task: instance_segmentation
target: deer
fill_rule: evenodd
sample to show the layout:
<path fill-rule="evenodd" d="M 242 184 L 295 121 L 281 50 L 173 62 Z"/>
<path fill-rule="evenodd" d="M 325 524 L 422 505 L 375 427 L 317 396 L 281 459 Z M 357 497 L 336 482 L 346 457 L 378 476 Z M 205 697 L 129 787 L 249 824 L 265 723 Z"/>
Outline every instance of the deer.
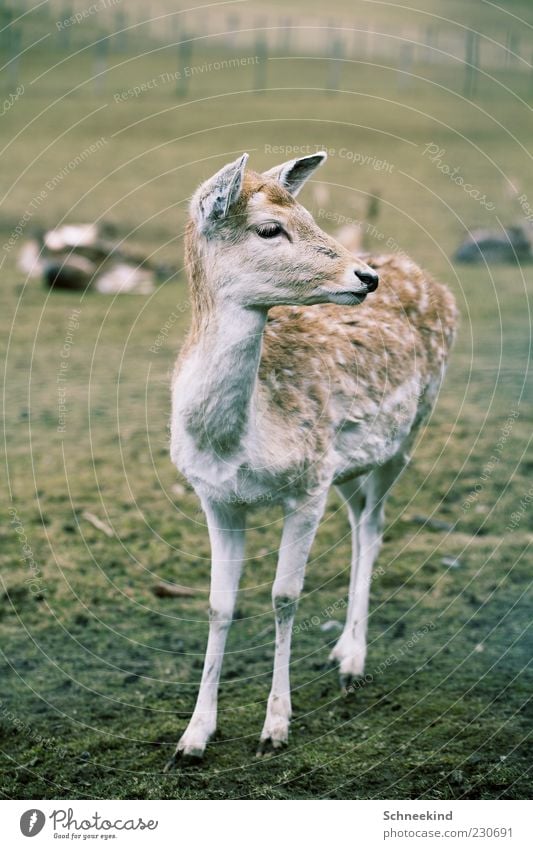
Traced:
<path fill-rule="evenodd" d="M 452 293 L 405 256 L 355 256 L 322 230 L 296 198 L 301 188 L 327 157 L 319 151 L 260 173 L 247 169 L 247 153 L 228 164 L 200 186 L 192 197 L 185 235 L 185 262 L 191 298 L 191 325 L 174 370 L 171 388 L 170 456 L 173 463 L 192 485 L 205 514 L 211 549 L 208 641 L 195 710 L 166 768 L 201 758 L 216 729 L 218 692 L 226 640 L 234 612 L 243 562 L 247 513 L 257 504 L 281 505 L 283 526 L 272 595 L 275 626 L 273 677 L 257 755 L 269 755 L 287 745 L 291 715 L 290 672 L 291 635 L 309 553 L 333 485 L 346 505 L 351 529 L 352 554 L 345 625 L 329 657 L 337 666 L 344 689 L 364 674 L 371 575 L 382 541 L 385 499 L 408 460 L 415 435 L 435 404 L 456 330 L 457 310 Z"/>
<path fill-rule="evenodd" d="M 22 245 L 17 262 L 19 269 L 30 278 L 41 277 L 44 285 L 54 290 L 83 291 L 93 291 L 103 294 L 150 294 L 155 291 L 156 283 L 173 276 L 173 268 L 155 263 L 151 259 L 125 249 L 117 239 L 116 227 L 111 223 L 101 222 L 90 224 L 65 224 L 55 229 L 36 231 L 33 236 Z"/>

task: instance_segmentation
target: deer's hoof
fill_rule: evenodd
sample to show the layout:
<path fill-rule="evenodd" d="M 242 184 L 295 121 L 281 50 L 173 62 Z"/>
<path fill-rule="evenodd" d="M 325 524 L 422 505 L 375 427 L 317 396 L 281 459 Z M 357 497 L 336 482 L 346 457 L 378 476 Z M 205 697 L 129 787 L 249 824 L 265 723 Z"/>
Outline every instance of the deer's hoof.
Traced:
<path fill-rule="evenodd" d="M 268 737 L 260 740 L 256 755 L 257 758 L 269 757 L 282 750 L 288 746 L 288 739 L 277 739 L 270 737 Z"/>
<path fill-rule="evenodd" d="M 182 766 L 186 767 L 191 766 L 199 766 L 203 760 L 204 750 L 196 749 L 184 749 L 178 749 L 166 764 L 164 768 L 164 772 L 167 773 L 174 771 L 178 766 Z"/>
<path fill-rule="evenodd" d="M 339 675 L 339 679 L 343 695 L 348 696 L 362 689 L 372 683 L 373 679 L 373 675 L 365 675 L 364 672 L 343 672 L 341 671 Z"/>
<path fill-rule="evenodd" d="M 166 763 L 163 769 L 164 774 L 165 773 L 169 773 L 175 770 L 175 769 L 177 765 L 177 757 L 175 753 Z"/>
<path fill-rule="evenodd" d="M 341 673 L 339 676 L 340 684 L 342 693 L 347 696 L 366 686 L 369 683 L 366 677 L 357 674 L 347 673 Z"/>

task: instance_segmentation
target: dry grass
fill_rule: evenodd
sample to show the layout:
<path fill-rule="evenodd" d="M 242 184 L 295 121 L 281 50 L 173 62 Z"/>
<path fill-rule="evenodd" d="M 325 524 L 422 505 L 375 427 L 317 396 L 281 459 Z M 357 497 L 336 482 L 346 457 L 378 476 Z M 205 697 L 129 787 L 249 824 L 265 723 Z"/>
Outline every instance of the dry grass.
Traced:
<path fill-rule="evenodd" d="M 505 189 L 505 176 L 516 178 L 533 199 L 529 160 L 519 145 L 529 138 L 524 108 L 497 83 L 484 82 L 476 106 L 464 107 L 451 74 L 437 79 L 449 92 L 425 81 L 398 91 L 395 73 L 352 66 L 343 68 L 342 94 L 325 96 L 321 62 L 273 61 L 269 67 L 269 94 L 251 95 L 252 70 L 207 76 L 195 83 L 194 103 L 176 101 L 171 86 L 116 104 L 112 93 L 169 69 L 161 55 L 132 62 L 110 74 L 106 92 L 96 97 L 83 85 L 28 125 L 50 100 L 91 73 L 83 59 L 44 76 L 3 118 L 7 140 L 22 132 L 4 157 L 4 184 L 22 174 L 1 208 L 2 243 L 36 194 L 67 162 L 102 134 L 109 141 L 50 192 L 32 222 L 114 218 L 139 245 L 168 260 L 180 256 L 185 201 L 200 178 L 247 148 L 256 167 L 275 164 L 264 144 L 324 144 L 336 150 L 322 176 L 330 184 L 329 210 L 350 216 L 363 206 L 368 192 L 379 190 L 384 200 L 371 247 L 391 238 L 455 290 L 462 314 L 462 330 L 438 408 L 419 441 L 415 459 L 391 497 L 386 540 L 373 586 L 368 669 L 374 680 L 348 698 L 340 697 L 336 675 L 325 666 L 333 633 L 319 629 L 325 619 L 340 618 L 348 583 L 349 546 L 347 520 L 334 493 L 313 550 L 293 646 L 294 721 L 289 751 L 267 762 L 254 759 L 269 684 L 273 647 L 270 589 L 280 528 L 278 513 L 257 512 L 239 606 L 223 674 L 220 729 L 203 768 L 167 776 L 160 771 L 192 709 L 203 656 L 209 568 L 207 534 L 194 496 L 183 483 L 179 491 L 168 455 L 168 375 L 188 322 L 186 287 L 181 275 L 148 298 L 51 295 L 16 272 L 13 252 L 2 264 L 2 338 L 8 350 L 5 392 L 8 484 L 17 519 L 9 515 L 2 531 L 2 791 L 7 797 L 172 798 L 396 797 L 400 798 L 523 797 L 528 794 L 528 664 L 530 504 L 513 530 L 507 529 L 530 485 L 531 384 L 527 374 L 530 340 L 526 268 L 453 268 L 448 259 L 466 224 L 496 220 L 422 155 L 425 144 L 438 141 L 448 162 L 495 201 L 501 219 L 515 218 L 520 210 Z M 81 309 L 66 367 L 67 429 L 58 434 L 57 377 L 71 310 Z M 40 591 L 30 592 L 15 521 L 19 521 L 40 572 Z M 155 598 L 150 588 L 159 579 L 195 588 L 194 598 Z M 343 147 L 391 162 L 392 172 L 355 165 L 338 153 Z M 45 54 L 28 60 L 22 70 L 28 79 L 51 63 Z M 114 528 L 111 539 L 83 517 L 86 510 Z M 433 517 L 450 524 L 451 530 L 437 530 L 415 517 Z M 149 351 L 168 320 L 171 324 L 156 353 Z M 443 565 L 442 557 L 458 557 L 458 568 Z M 503 82 L 512 87 L 524 84 L 510 73 Z M 518 409 L 503 443 L 501 430 Z M 434 80 L 438 70 L 420 68 Z"/>

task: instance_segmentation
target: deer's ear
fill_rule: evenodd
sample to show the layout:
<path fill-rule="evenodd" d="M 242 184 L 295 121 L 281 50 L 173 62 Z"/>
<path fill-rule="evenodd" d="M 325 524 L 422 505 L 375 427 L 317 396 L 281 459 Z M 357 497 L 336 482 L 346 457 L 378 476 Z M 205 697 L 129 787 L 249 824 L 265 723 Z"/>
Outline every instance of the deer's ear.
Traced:
<path fill-rule="evenodd" d="M 191 214 L 201 230 L 206 230 L 229 215 L 232 207 L 240 196 L 246 164 L 249 154 L 245 153 L 235 161 L 225 166 L 212 177 L 201 185 L 194 195 L 191 202 Z"/>
<path fill-rule="evenodd" d="M 291 160 L 264 172 L 263 176 L 268 178 L 277 180 L 289 191 L 291 195 L 296 196 L 306 181 L 314 172 L 327 158 L 327 154 L 324 150 L 314 154 L 296 159 Z"/>

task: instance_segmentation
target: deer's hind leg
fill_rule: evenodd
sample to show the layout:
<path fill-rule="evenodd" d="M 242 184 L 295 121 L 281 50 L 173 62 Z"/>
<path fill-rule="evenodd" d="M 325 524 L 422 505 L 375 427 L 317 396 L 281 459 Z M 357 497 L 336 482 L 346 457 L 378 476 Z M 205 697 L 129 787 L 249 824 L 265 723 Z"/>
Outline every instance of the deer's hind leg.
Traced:
<path fill-rule="evenodd" d="M 352 557 L 347 615 L 344 629 L 329 658 L 338 662 L 341 684 L 344 688 L 363 674 L 366 661 L 369 596 L 373 565 L 381 548 L 383 532 L 385 502 L 391 487 L 405 465 L 405 459 L 399 455 L 361 478 L 336 486 L 347 504 L 352 536 Z"/>

